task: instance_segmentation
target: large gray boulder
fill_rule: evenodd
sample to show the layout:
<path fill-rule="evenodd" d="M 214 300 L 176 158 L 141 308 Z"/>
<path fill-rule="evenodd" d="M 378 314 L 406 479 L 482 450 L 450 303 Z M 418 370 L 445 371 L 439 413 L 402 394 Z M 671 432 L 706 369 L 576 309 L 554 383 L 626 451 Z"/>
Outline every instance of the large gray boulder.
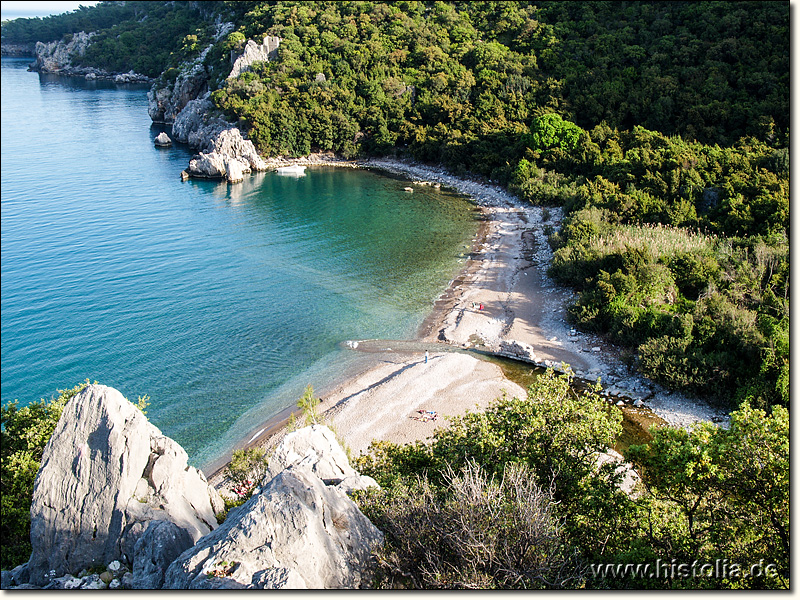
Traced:
<path fill-rule="evenodd" d="M 250 171 L 249 166 L 243 162 L 234 158 L 228 158 L 225 163 L 227 181 L 231 183 L 237 183 L 243 181 L 243 174 Z"/>
<path fill-rule="evenodd" d="M 169 521 L 188 534 L 187 540 L 194 542 L 217 527 L 215 514 L 224 508 L 224 503 L 199 470 L 188 466 L 185 451 L 148 421 L 144 414 L 113 388 L 100 385 L 90 385 L 68 402 L 52 436 L 45 448 L 40 469 L 35 482 L 31 510 L 31 539 L 33 550 L 28 566 L 31 584 L 45 585 L 52 579 L 87 568 L 107 565 L 115 560 L 132 564 L 135 544 L 151 521 Z"/>
<path fill-rule="evenodd" d="M 206 154 L 202 152 L 191 159 L 187 171 L 191 175 L 195 177 L 210 178 L 224 178 L 227 174 L 225 158 L 221 155 L 214 153 Z"/>
<path fill-rule="evenodd" d="M 187 532 L 170 521 L 152 521 L 145 532 L 138 540 L 135 546 L 133 568 L 132 572 L 124 575 L 123 582 L 124 586 L 129 589 L 160 589 L 164 582 L 164 574 L 170 564 L 184 551 L 193 545 L 193 541 Z"/>
<path fill-rule="evenodd" d="M 358 588 L 367 585 L 372 549 L 382 541 L 382 535 L 342 490 L 327 485 L 306 467 L 297 465 L 283 470 L 247 502 L 230 513 L 224 523 L 173 562 L 165 574 L 165 589 L 244 588 L 273 589 L 283 588 L 304 589 Z"/>
<path fill-rule="evenodd" d="M 218 118 L 211 118 L 200 112 L 210 108 L 210 102 L 204 99 L 192 102 L 184 109 L 173 127 L 173 134 L 177 140 L 188 142 L 190 146 L 201 148 L 200 153 L 191 159 L 186 172 L 191 176 L 205 178 L 225 178 L 232 183 L 243 181 L 243 173 L 267 170 L 267 165 L 259 156 L 252 142 L 243 138 L 239 130 Z"/>
<path fill-rule="evenodd" d="M 155 146 L 160 147 L 164 147 L 164 148 L 172 146 L 172 142 L 168 135 L 164 132 L 161 132 L 154 140 Z"/>
<path fill-rule="evenodd" d="M 244 139 L 238 128 L 228 128 L 219 132 L 213 139 L 213 143 L 214 151 L 229 158 L 241 161 L 250 169 L 256 171 L 263 171 L 267 169 L 267 165 L 259 155 L 252 141 Z"/>
<path fill-rule="evenodd" d="M 189 101 L 176 118 L 172 128 L 173 138 L 179 142 L 189 144 L 192 148 L 206 152 L 213 148 L 212 139 L 218 132 L 233 125 L 219 118 L 210 118 L 210 113 L 215 109 L 207 93 L 205 96 Z"/>

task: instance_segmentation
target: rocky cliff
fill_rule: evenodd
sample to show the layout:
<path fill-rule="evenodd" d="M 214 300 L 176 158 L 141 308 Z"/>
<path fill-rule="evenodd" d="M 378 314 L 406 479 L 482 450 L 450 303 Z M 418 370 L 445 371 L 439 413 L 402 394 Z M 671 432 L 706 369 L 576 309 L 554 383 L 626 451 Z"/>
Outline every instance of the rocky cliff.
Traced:
<path fill-rule="evenodd" d="M 69 42 L 62 41 L 54 42 L 37 42 L 35 46 L 35 53 L 36 59 L 31 68 L 31 70 L 48 73 L 59 73 L 72 68 L 72 61 L 74 57 L 83 56 L 91 40 L 93 33 L 79 32 L 73 35 Z"/>
<path fill-rule="evenodd" d="M 214 489 L 209 487 L 202 472 L 188 466 L 186 453 L 176 442 L 165 436 L 135 407 L 116 390 L 105 386 L 90 385 L 67 404 L 52 437 L 45 448 L 40 469 L 36 479 L 31 509 L 31 539 L 33 550 L 28 566 L 30 583 L 43 586 L 53 579 L 82 569 L 106 565 L 117 559 L 125 564 L 133 562 L 134 546 L 152 521 L 168 521 L 186 533 L 189 546 L 218 525 L 214 514 L 224 509 L 224 504 Z"/>
<path fill-rule="evenodd" d="M 233 59 L 233 65 L 231 71 L 228 76 L 228 79 L 238 77 L 240 74 L 249 70 L 253 63 L 258 62 L 266 62 L 277 58 L 277 50 L 281 42 L 281 38 L 273 36 L 265 36 L 261 45 L 252 40 L 248 40 L 241 55 Z"/>
<path fill-rule="evenodd" d="M 4 57 L 18 58 L 35 56 L 35 43 L 17 44 L 9 44 L 3 43 L 0 47 L 0 54 Z"/>
<path fill-rule="evenodd" d="M 165 86 L 157 81 L 148 94 L 148 110 L 152 120 L 161 123 L 172 123 L 172 135 L 176 141 L 187 144 L 200 153 L 193 158 L 183 174 L 184 178 L 193 177 L 219 179 L 226 179 L 230 184 L 241 181 L 245 173 L 267 170 L 267 165 L 260 157 L 251 141 L 246 140 L 235 124 L 226 121 L 215 112 L 208 87 L 209 73 L 204 64 L 204 58 L 211 48 L 210 44 L 197 59 L 181 66 L 174 83 Z M 250 39 L 239 57 L 231 57 L 233 65 L 228 78 L 235 77 L 250 68 L 254 62 L 275 59 L 281 38 L 266 36 L 261 46 Z M 229 23 L 219 24 L 215 40 L 228 33 L 233 25 Z"/>
<path fill-rule="evenodd" d="M 235 24 L 228 22 L 221 22 L 216 24 L 215 33 L 212 40 L 195 59 L 185 62 L 178 68 L 168 70 L 177 72 L 173 79 L 165 79 L 165 73 L 153 85 L 148 94 L 148 111 L 152 120 L 157 123 L 171 124 L 175 121 L 178 115 L 189 102 L 205 95 L 208 91 L 208 85 L 210 74 L 205 64 L 205 59 L 215 43 L 224 36 L 231 32 Z"/>
<path fill-rule="evenodd" d="M 187 455 L 180 446 L 149 423 L 143 413 L 112 388 L 91 384 L 67 404 L 45 451 L 33 494 L 31 537 L 33 552 L 28 563 L 2 575 L 2 587 L 61 589 L 118 587 L 140 589 L 260 588 L 357 588 L 368 584 L 371 552 L 383 537 L 347 495 L 347 491 L 378 484 L 354 471 L 330 430 L 317 425 L 287 435 L 270 461 L 268 476 L 247 503 L 231 511 L 223 525 L 218 527 L 215 515 L 224 509 L 224 503 L 199 470 L 187 465 Z"/>
<path fill-rule="evenodd" d="M 101 69 L 73 65 L 73 59 L 84 55 L 94 33 L 79 32 L 72 35 L 69 41 L 61 40 L 57 42 L 36 42 L 34 49 L 35 61 L 30 65 L 30 70 L 45 73 L 56 73 L 65 75 L 82 76 L 88 79 L 110 79 L 118 83 L 136 83 L 153 81 L 149 77 L 130 71 L 126 73 L 110 73 Z"/>

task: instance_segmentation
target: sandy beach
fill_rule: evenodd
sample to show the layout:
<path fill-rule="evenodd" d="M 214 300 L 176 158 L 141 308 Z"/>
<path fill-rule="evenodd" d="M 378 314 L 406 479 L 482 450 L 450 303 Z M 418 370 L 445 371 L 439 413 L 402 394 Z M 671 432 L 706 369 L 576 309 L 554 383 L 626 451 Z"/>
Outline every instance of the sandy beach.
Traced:
<path fill-rule="evenodd" d="M 670 425 L 686 427 L 697 421 L 727 422 L 725 412 L 693 398 L 669 391 L 632 372 L 619 360 L 619 350 L 592 336 L 577 332 L 567 323 L 565 308 L 573 293 L 554 284 L 545 274 L 552 255 L 545 231 L 546 226 L 560 227 L 562 209 L 535 207 L 524 203 L 497 185 L 453 176 L 442 169 L 397 160 L 383 159 L 355 162 L 336 160 L 327 155 L 313 155 L 303 159 L 271 161 L 272 166 L 297 164 L 370 168 L 410 179 L 410 186 L 439 185 L 470 197 L 483 211 L 486 222 L 463 271 L 435 303 L 431 314 L 419 336 L 419 342 L 441 345 L 442 349 L 473 348 L 526 360 L 540 366 L 560 368 L 561 363 L 570 364 L 577 377 L 601 381 L 607 395 L 621 396 L 653 412 Z M 376 357 L 377 363 L 323 396 L 320 409 L 356 457 L 374 439 L 404 443 L 427 438 L 451 416 L 483 408 L 504 393 L 520 397 L 526 391 L 504 377 L 500 367 L 469 354 L 430 351 L 427 362 L 423 351 L 394 352 Z M 272 446 L 280 436 L 280 432 L 268 439 L 264 436 L 251 444 Z M 434 411 L 438 419 L 423 421 L 419 411 Z"/>

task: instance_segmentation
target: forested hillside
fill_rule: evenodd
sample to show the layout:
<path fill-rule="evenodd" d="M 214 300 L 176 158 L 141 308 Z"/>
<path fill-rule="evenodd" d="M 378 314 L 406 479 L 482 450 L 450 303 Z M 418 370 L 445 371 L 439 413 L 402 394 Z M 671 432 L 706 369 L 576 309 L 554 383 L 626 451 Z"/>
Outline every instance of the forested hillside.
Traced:
<path fill-rule="evenodd" d="M 8 44 L 59 41 L 81 31 L 97 33 L 84 57 L 76 57 L 75 64 L 90 66 L 113 72 L 126 72 L 133 70 L 149 77 L 156 77 L 166 68 L 194 55 L 198 49 L 198 40 L 209 40 L 215 2 L 164 2 L 131 1 L 127 2 L 102 2 L 93 7 L 82 6 L 77 10 L 61 15 L 39 18 L 17 19 L 2 23 L 2 42 Z"/>
<path fill-rule="evenodd" d="M 105 2 L 58 17 L 3 23 L 3 41 L 49 40 L 81 30 L 99 30 L 82 63 L 117 71 L 138 70 L 153 77 L 168 67 L 173 78 L 180 61 L 196 55 L 211 42 L 214 22 L 232 21 L 235 30 L 216 42 L 204 58 L 215 104 L 228 118 L 240 124 L 263 154 L 298 156 L 317 150 L 332 150 L 345 155 L 400 155 L 443 164 L 457 173 L 481 175 L 509 186 L 524 200 L 566 207 L 566 226 L 550 240 L 557 250 L 550 274 L 581 292 L 571 314 L 580 327 L 604 333 L 630 350 L 630 360 L 661 383 L 738 403 L 748 397 L 762 407 L 788 402 L 789 18 L 787 2 L 239 2 Z M 261 40 L 265 34 L 282 37 L 277 58 L 227 81 L 232 59 L 248 39 Z"/>
<path fill-rule="evenodd" d="M 403 154 L 496 179 L 533 203 L 565 205 L 568 215 L 565 229 L 551 240 L 558 250 L 552 272 L 557 279 L 582 291 L 571 312 L 576 323 L 631 348 L 631 358 L 646 374 L 670 386 L 715 396 L 736 404 L 748 397 L 761 407 L 788 401 L 788 4 L 780 3 L 469 2 L 323 3 L 236 3 L 238 28 L 208 62 L 223 74 L 228 51 L 266 33 L 283 37 L 278 60 L 260 65 L 235 80 L 218 80 L 212 99 L 231 119 L 239 119 L 260 149 L 269 154 L 302 155 L 316 148 L 354 154 Z"/>

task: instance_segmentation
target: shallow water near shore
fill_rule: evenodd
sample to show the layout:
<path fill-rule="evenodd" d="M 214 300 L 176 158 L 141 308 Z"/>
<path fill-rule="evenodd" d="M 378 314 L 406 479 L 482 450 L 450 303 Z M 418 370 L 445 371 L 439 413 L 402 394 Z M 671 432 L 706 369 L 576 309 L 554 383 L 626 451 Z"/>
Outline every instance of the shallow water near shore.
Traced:
<path fill-rule="evenodd" d="M 179 181 L 192 153 L 181 144 L 165 150 L 153 147 L 153 139 L 162 128 L 150 125 L 145 88 L 27 73 L 28 59 L 2 59 L 2 402 L 18 399 L 23 405 L 88 379 L 115 387 L 131 400 L 149 394 L 148 419 L 185 448 L 193 465 L 211 464 L 271 416 L 294 403 L 308 383 L 321 389 L 353 368 L 362 358 L 339 347 L 347 339 L 413 337 L 441 292 L 461 268 L 478 226 L 474 205 L 459 196 L 429 187 L 405 194 L 403 181 L 358 169 L 310 168 L 302 178 L 282 177 L 274 173 L 256 174 L 235 186 L 209 181 Z"/>

